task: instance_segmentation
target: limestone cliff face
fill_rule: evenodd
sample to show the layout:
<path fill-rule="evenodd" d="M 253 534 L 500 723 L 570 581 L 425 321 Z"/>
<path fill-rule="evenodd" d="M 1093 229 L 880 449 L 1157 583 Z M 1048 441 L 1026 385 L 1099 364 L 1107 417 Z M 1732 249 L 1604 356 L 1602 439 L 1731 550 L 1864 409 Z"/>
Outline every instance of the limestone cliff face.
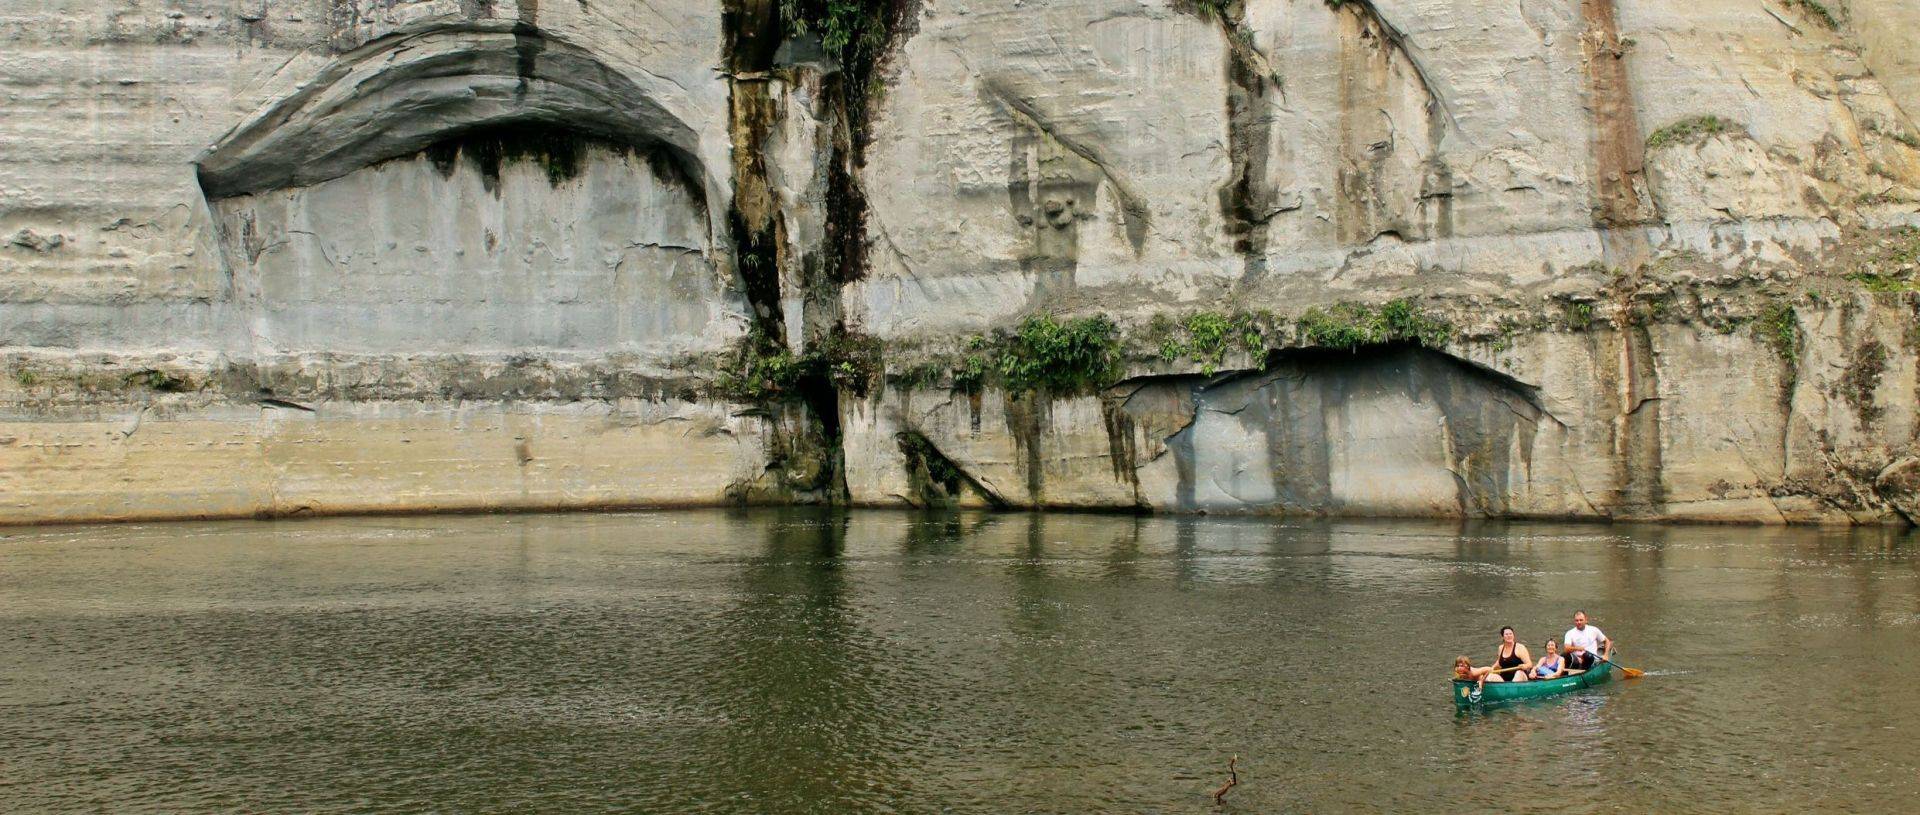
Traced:
<path fill-rule="evenodd" d="M 685 0 L 104 0 L 90 4 L 0 0 L 0 483 L 0 522 L 798 501 L 1388 515 L 1637 518 L 1793 523 L 1899 523 L 1920 517 L 1920 57 L 1920 12 L 1907 0 L 1556 0 Z M 1011 334 L 1037 316 L 1107 319 L 1097 375 L 1064 382 L 1015 368 Z"/>

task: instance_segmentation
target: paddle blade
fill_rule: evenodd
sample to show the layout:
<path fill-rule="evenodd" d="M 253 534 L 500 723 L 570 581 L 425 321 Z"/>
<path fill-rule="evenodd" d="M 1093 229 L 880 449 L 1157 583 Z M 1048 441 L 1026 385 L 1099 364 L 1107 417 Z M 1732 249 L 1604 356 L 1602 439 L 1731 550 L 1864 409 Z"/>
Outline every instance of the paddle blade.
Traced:
<path fill-rule="evenodd" d="M 1630 668 L 1622 666 L 1621 669 L 1624 676 L 1629 679 L 1642 677 L 1645 672 L 1639 669 Z"/>

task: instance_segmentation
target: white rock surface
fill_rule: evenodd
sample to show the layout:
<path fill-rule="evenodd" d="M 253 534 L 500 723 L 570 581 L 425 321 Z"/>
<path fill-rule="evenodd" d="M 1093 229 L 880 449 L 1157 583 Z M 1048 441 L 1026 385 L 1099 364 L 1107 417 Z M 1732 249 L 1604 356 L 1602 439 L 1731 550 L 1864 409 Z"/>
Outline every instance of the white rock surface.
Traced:
<path fill-rule="evenodd" d="M 778 495 L 776 474 L 838 460 L 849 501 L 1372 514 L 1670 518 L 1764 522 L 1897 522 L 1915 512 L 1916 270 L 1920 214 L 1920 12 L 1910 0 L 1833 1 L 1835 28 L 1800 5 L 1752 0 L 1523 2 L 1455 0 L 1240 0 L 1213 14 L 1191 0 L 918 0 L 877 75 L 864 143 L 865 245 L 832 246 L 833 78 L 819 58 L 729 77 L 729 18 L 718 0 L 0 0 L 0 513 L 0 522 L 389 510 L 698 503 Z M 890 372 L 936 362 L 1035 313 L 1110 316 L 1132 344 L 1128 381 L 1097 395 L 1043 397 L 919 384 L 838 393 L 838 453 L 798 450 L 795 427 L 711 394 L 757 315 L 734 213 L 741 168 L 761 173 L 780 242 L 775 297 L 793 348 L 835 322 L 879 341 Z M 1191 360 L 1158 360 L 1144 333 L 1155 316 L 1268 311 L 1285 326 L 1309 308 L 1407 298 L 1460 329 L 1443 350 L 1370 349 L 1348 358 L 1288 354 L 1209 380 Z M 474 149 L 530 127 L 564 143 L 490 160 Z M 840 252 L 865 253 L 864 276 L 835 287 L 806 269 Z M 767 109 L 742 112 L 736 87 L 763 90 Z M 1704 115 L 1724 120 L 1722 132 L 1674 135 Z M 1780 307 L 1791 306 L 1792 347 L 1779 344 Z"/>

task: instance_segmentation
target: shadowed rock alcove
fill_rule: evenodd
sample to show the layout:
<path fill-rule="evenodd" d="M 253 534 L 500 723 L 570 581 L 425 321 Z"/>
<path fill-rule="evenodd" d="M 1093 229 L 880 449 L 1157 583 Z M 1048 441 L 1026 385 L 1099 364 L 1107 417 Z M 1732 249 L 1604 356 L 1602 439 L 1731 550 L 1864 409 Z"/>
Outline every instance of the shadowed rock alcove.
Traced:
<path fill-rule="evenodd" d="M 741 322 L 742 300 L 714 262 L 707 174 L 694 156 L 693 130 L 655 103 L 645 91 L 583 50 L 521 27 L 439 30 L 380 39 L 345 55 L 319 78 L 227 136 L 199 162 L 200 181 L 214 211 L 239 306 L 254 340 L 274 352 L 513 354 L 534 351 L 667 355 L 718 348 Z"/>
<path fill-rule="evenodd" d="M 1481 516 L 1507 513 L 1509 497 L 1532 475 L 1532 451 L 1541 425 L 1555 421 L 1539 405 L 1533 387 L 1443 353 L 1413 346 L 1381 345 L 1350 352 L 1313 349 L 1277 353 L 1263 370 L 1217 378 L 1179 377 L 1145 381 L 1122 400 L 1121 409 L 1130 422 L 1165 441 L 1137 465 L 1141 482 L 1171 486 L 1170 509 Z"/>

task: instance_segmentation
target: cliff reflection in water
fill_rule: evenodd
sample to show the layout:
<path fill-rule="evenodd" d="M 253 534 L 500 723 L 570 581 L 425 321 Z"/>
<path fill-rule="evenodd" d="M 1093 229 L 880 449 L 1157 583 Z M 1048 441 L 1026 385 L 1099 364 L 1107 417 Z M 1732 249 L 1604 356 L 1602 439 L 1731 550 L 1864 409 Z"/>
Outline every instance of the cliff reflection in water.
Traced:
<path fill-rule="evenodd" d="M 362 811 L 472 810 L 737 812 L 1201 810 L 1229 755 L 1241 755 L 1242 783 L 1228 799 L 1240 812 L 1492 805 L 1568 783 L 1594 783 L 1596 795 L 1575 809 L 1894 809 L 1920 790 L 1920 763 L 1901 734 L 1920 724 L 1908 678 L 1920 667 L 1920 560 L 1909 537 L 1877 531 L 1420 523 L 780 510 L 48 528 L 0 536 L 0 742 L 9 746 L 0 811 Z M 1560 632 L 1577 606 L 1623 643 L 1622 661 L 1654 675 L 1559 699 L 1457 718 L 1445 697 L 1445 664 L 1456 652 L 1490 660 L 1499 624 L 1514 624 L 1530 647 Z"/>

